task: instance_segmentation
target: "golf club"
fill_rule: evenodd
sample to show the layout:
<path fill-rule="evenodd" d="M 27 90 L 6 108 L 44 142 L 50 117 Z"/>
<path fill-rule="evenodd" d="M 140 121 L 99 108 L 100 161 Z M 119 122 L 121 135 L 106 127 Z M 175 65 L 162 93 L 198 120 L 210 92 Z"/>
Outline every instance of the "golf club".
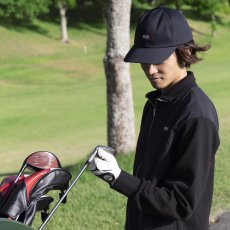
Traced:
<path fill-rule="evenodd" d="M 84 164 L 77 175 L 63 195 L 47 217 L 46 219 L 39 228 L 38 230 L 42 230 L 49 220 L 56 210 L 60 205 L 67 195 L 72 188 L 75 184 L 79 178 L 85 170 L 87 167 L 92 161 L 97 154 L 99 149 L 101 148 L 107 151 L 107 152 L 114 153 L 114 149 L 110 147 L 106 146 L 105 146 L 100 145 L 96 146 L 92 153 L 91 153 L 89 157 Z"/>
<path fill-rule="evenodd" d="M 28 156 L 24 161 L 22 166 L 13 184 L 6 195 L 4 203 L 6 202 L 11 192 L 18 181 L 21 175 L 27 167 L 37 172 L 41 170 L 52 168 L 61 168 L 61 165 L 58 159 L 53 153 L 46 151 L 37 151 Z"/>

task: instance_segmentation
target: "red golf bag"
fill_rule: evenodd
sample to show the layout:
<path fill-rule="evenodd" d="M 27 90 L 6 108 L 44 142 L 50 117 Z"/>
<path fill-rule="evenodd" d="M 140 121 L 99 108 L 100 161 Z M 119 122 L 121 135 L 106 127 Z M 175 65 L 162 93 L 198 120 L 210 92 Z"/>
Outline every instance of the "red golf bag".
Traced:
<path fill-rule="evenodd" d="M 23 166 L 20 172 L 17 176 L 11 176 L 4 178 L 0 186 L 0 218 L 7 218 L 13 220 L 20 221 L 26 225 L 31 226 L 35 216 L 36 212 L 41 212 L 42 222 L 46 219 L 50 205 L 54 199 L 46 194 L 52 190 L 60 190 L 60 199 L 68 187 L 71 178 L 71 174 L 66 170 L 62 169 L 59 161 L 54 154 L 48 152 L 40 151 L 30 155 L 24 162 Z M 23 175 L 22 172 L 25 168 L 29 168 L 36 171 L 29 175 Z"/>

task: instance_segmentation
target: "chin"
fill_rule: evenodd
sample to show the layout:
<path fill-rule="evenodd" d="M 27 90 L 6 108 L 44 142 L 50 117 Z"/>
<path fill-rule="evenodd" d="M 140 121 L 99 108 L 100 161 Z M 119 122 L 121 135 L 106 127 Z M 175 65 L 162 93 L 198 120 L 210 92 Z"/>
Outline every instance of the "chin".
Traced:
<path fill-rule="evenodd" d="M 154 89 L 161 90 L 163 88 L 160 86 L 155 84 L 151 84 Z"/>

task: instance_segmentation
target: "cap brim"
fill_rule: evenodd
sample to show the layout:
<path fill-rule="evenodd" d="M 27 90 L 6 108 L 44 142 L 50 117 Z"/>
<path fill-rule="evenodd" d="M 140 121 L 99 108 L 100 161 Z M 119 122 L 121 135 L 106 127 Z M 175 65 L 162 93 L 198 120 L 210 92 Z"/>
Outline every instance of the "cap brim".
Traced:
<path fill-rule="evenodd" d="M 162 63 L 165 60 L 175 51 L 177 47 L 170 47 L 152 48 L 142 48 L 134 46 L 133 46 L 127 54 L 124 59 L 125 62 L 139 63 L 158 64 Z"/>

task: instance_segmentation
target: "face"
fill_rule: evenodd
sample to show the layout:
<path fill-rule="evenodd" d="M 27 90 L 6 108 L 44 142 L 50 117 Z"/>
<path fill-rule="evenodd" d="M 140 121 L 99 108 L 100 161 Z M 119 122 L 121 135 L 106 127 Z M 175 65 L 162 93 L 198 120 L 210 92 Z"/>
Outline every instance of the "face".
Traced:
<path fill-rule="evenodd" d="M 187 74 L 186 68 L 179 65 L 177 59 L 175 52 L 170 56 L 170 57 L 163 62 L 159 64 L 149 64 L 141 63 L 141 66 L 145 74 L 149 80 L 152 86 L 156 89 L 160 89 L 163 93 L 166 92 L 179 81 L 184 78 Z"/>

